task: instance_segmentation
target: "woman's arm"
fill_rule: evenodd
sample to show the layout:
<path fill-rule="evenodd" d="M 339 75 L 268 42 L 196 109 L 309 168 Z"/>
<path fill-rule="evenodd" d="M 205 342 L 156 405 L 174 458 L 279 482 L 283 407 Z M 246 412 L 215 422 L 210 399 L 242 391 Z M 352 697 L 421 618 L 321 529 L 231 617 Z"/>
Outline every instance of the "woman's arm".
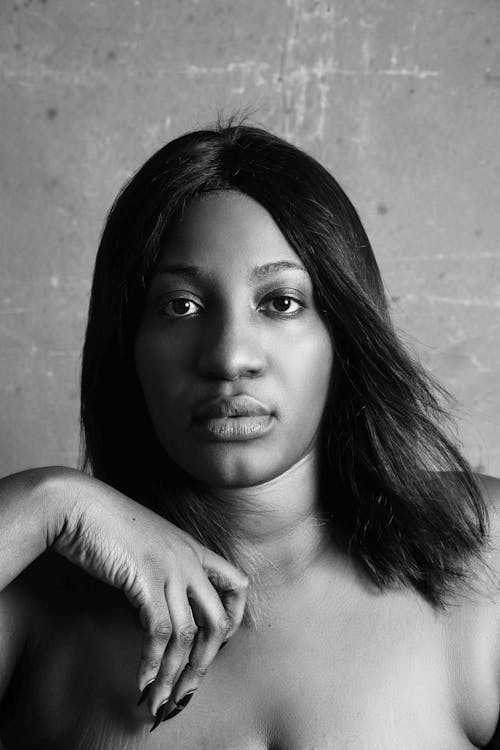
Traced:
<path fill-rule="evenodd" d="M 49 547 L 94 577 L 123 592 L 138 614 L 144 633 L 143 650 L 137 676 L 138 687 L 142 691 L 152 713 L 156 716 L 161 705 L 160 718 L 173 702 L 177 705 L 187 693 L 196 689 L 224 641 L 233 635 L 242 622 L 246 600 L 248 582 L 244 574 L 226 560 L 200 544 L 188 534 L 157 514 L 102 482 L 75 470 L 62 467 L 26 471 L 0 480 L 0 591 L 9 585 L 29 564 Z M 8 633 L 4 626 L 4 644 Z"/>

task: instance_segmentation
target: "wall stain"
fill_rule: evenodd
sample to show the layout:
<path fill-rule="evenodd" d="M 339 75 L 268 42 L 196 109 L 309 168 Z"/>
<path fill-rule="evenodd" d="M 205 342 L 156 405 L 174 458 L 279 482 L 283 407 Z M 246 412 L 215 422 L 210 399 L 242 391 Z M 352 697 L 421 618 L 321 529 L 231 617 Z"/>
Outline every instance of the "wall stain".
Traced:
<path fill-rule="evenodd" d="M 500 73 L 494 73 L 489 70 L 487 70 L 484 75 L 484 80 L 488 83 L 500 83 Z"/>
<path fill-rule="evenodd" d="M 389 212 L 389 208 L 386 204 L 381 202 L 382 203 L 377 204 L 376 211 L 377 209 L 377 214 L 381 216 L 385 215 Z"/>
<path fill-rule="evenodd" d="M 55 120 L 56 119 L 58 115 L 58 111 L 56 107 L 48 107 L 46 111 L 46 115 L 47 119 L 51 120 Z"/>
<path fill-rule="evenodd" d="M 53 176 L 50 177 L 44 181 L 43 186 L 45 190 L 50 191 L 54 190 L 57 186 L 59 181 L 57 177 Z"/>

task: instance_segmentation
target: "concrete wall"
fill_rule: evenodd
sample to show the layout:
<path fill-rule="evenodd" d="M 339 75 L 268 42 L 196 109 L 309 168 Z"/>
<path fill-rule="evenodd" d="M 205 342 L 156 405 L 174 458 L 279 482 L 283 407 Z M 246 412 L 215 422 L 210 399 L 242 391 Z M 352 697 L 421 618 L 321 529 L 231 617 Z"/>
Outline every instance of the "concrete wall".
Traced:
<path fill-rule="evenodd" d="M 1 182 L 0 369 L 0 473 L 48 463 L 77 464 L 78 369 L 92 267 L 103 218 L 120 184 L 155 148 L 178 134 L 215 119 L 217 106 L 227 111 L 247 104 L 256 110 L 254 120 L 308 149 L 334 172 L 360 210 L 387 282 L 398 326 L 418 354 L 455 394 L 463 406 L 461 426 L 466 453 L 475 466 L 500 475 L 500 396 L 499 392 L 500 252 L 500 2 L 491 0 L 203 0 L 2 0 L 0 7 L 0 178 Z"/>

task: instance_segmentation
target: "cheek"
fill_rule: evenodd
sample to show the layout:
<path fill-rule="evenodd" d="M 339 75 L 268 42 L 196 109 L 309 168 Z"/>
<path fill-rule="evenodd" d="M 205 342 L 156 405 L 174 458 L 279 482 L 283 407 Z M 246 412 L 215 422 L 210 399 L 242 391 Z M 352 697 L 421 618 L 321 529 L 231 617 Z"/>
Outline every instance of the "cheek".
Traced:
<path fill-rule="evenodd" d="M 298 349 L 291 347 L 288 354 L 286 372 L 283 376 L 289 387 L 290 407 L 294 410 L 298 420 L 316 424 L 322 416 L 328 395 L 332 373 L 334 353 L 332 342 L 326 329 L 316 330 L 305 336 L 303 345 Z"/>
<path fill-rule="evenodd" d="M 299 365 L 301 369 L 302 376 L 314 391 L 319 395 L 328 390 L 333 364 L 333 346 L 331 338 L 326 328 L 322 327 L 313 331 L 310 335 L 305 337 L 305 342 L 301 353 Z"/>
<path fill-rule="evenodd" d="M 177 402 L 183 381 L 183 365 L 182 358 L 173 355 L 169 349 L 150 335 L 140 333 L 137 338 L 134 351 L 135 365 L 138 378 L 144 394 L 145 399 L 153 419 L 156 413 L 163 412 Z"/>

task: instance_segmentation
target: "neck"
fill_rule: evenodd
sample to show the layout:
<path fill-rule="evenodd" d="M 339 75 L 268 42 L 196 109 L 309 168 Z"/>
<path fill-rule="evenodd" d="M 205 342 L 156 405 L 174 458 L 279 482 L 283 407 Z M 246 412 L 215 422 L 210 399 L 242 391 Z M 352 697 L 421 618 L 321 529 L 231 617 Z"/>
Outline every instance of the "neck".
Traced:
<path fill-rule="evenodd" d="M 319 508 L 319 474 L 316 454 L 312 451 L 282 475 L 257 486 L 234 488 L 217 488 L 217 494 L 230 507 L 241 509 L 237 514 L 242 559 L 250 561 L 253 572 L 254 585 L 258 591 L 270 593 L 272 589 L 293 584 L 303 579 L 325 549 L 329 539 L 329 523 Z"/>

